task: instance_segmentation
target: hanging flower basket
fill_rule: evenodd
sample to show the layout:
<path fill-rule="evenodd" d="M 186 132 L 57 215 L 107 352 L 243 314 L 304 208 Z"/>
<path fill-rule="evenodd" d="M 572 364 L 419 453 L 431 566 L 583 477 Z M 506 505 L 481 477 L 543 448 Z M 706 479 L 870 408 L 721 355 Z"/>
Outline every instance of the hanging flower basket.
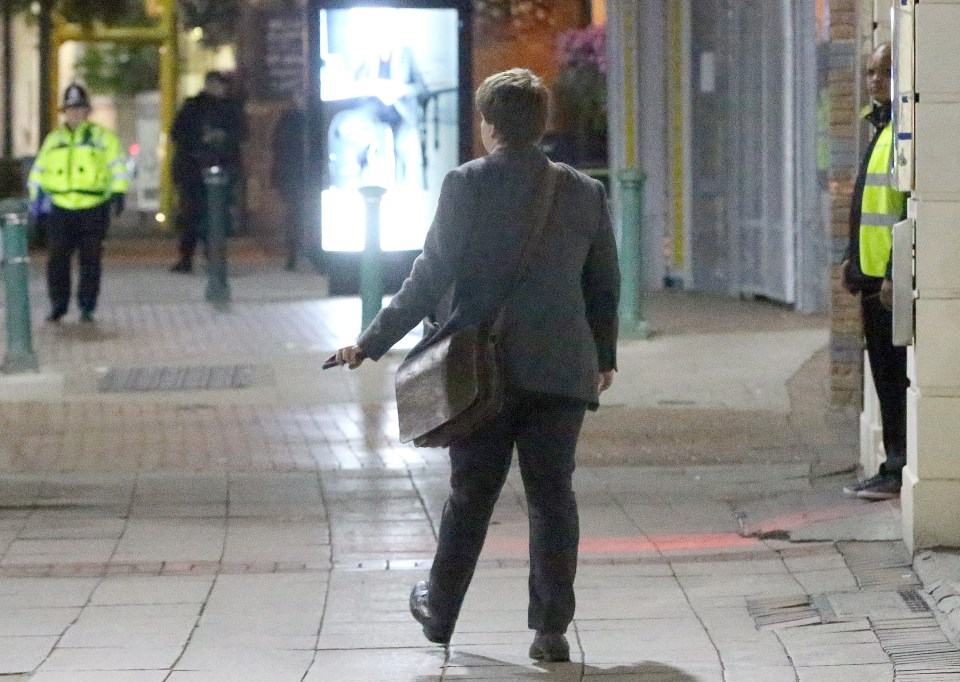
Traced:
<path fill-rule="evenodd" d="M 577 162 L 582 164 L 602 162 L 606 152 L 607 118 L 607 102 L 606 75 L 608 64 L 606 49 L 606 33 L 604 25 L 593 25 L 564 32 L 557 39 L 557 57 L 561 66 L 553 84 L 553 92 L 557 126 L 560 131 L 571 136 Z"/>

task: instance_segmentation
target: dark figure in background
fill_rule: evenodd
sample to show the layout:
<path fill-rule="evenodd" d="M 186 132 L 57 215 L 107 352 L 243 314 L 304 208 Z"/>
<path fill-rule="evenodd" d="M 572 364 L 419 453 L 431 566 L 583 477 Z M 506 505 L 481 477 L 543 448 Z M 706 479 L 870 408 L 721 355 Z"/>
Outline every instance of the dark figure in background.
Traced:
<path fill-rule="evenodd" d="M 891 122 L 891 50 L 889 44 L 881 44 L 870 57 L 867 64 L 868 87 L 874 103 L 864 117 L 873 125 L 874 132 L 860 167 L 851 203 L 850 244 L 842 266 L 844 285 L 852 293 L 860 293 L 863 329 L 869 361 L 880 406 L 886 460 L 877 475 L 845 489 L 844 493 L 865 499 L 879 500 L 897 497 L 901 489 L 902 470 L 906 463 L 906 409 L 908 381 L 906 348 L 894 346 L 892 338 L 892 293 L 891 268 L 892 226 L 905 218 L 907 196 L 892 186 L 893 152 L 893 130 Z"/>
<path fill-rule="evenodd" d="M 315 224 L 316 192 L 310 192 L 306 146 L 306 117 L 302 108 L 296 106 L 283 112 L 276 125 L 273 137 L 274 154 L 271 175 L 272 184 L 287 205 L 285 214 L 287 258 L 286 270 L 295 271 L 299 255 L 303 253 L 318 273 L 323 270 L 316 238 Z"/>
<path fill-rule="evenodd" d="M 81 322 L 92 322 L 100 291 L 102 244 L 110 224 L 111 213 L 119 214 L 123 210 L 125 194 L 129 185 L 129 175 L 125 157 L 115 134 L 103 126 L 89 121 L 91 106 L 87 93 L 81 85 L 73 84 L 66 89 L 62 108 L 64 121 L 46 137 L 34 162 L 29 179 L 30 194 L 35 214 L 46 213 L 45 224 L 49 254 L 47 269 L 48 292 L 51 305 L 48 321 L 57 322 L 67 313 L 71 294 L 71 265 L 74 252 L 78 254 L 80 275 L 77 296 Z"/>
<path fill-rule="evenodd" d="M 204 90 L 184 103 L 176 117 L 171 132 L 171 139 L 175 146 L 172 168 L 173 179 L 179 193 L 179 206 L 177 216 L 177 228 L 180 233 L 178 261 L 170 268 L 172 272 L 190 273 L 198 240 L 205 241 L 205 217 L 206 195 L 203 178 L 204 169 L 214 166 L 222 167 L 233 186 L 241 174 L 241 146 L 246 137 L 247 129 L 241 108 L 229 95 L 229 82 L 222 73 L 213 71 L 206 74 Z"/>
<path fill-rule="evenodd" d="M 577 505 L 572 483 L 576 447 L 585 411 L 598 407 L 599 395 L 613 383 L 616 365 L 617 311 L 620 279 L 615 241 L 603 185 L 569 167 L 560 165 L 553 209 L 523 284 L 506 292 L 520 256 L 532 206 L 542 189 L 550 162 L 537 146 L 543 134 L 548 112 L 548 92 L 542 80 L 526 69 L 515 69 L 488 77 L 476 92 L 483 141 L 488 155 L 452 170 L 443 181 L 436 214 L 423 248 L 402 288 L 353 345 L 338 350 L 337 363 L 357 367 L 366 358 L 377 360 L 428 314 L 445 330 L 455 330 L 487 319 L 507 295 L 501 339 L 508 384 L 504 408 L 487 425 L 450 446 L 451 492 L 442 513 L 437 549 L 428 580 L 415 585 L 410 596 L 410 610 L 431 642 L 448 644 L 485 539 L 493 508 L 507 476 L 516 445 L 529 512 L 530 556 L 528 627 L 537 631 L 529 655 L 536 660 L 569 661 L 569 645 L 564 635 L 574 616 L 579 527 Z"/>

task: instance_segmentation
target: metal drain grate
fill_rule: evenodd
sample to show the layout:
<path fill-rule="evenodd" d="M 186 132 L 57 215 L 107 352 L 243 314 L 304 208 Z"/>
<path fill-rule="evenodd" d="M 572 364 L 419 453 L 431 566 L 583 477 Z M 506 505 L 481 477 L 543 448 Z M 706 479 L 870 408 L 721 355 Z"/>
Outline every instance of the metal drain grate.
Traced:
<path fill-rule="evenodd" d="M 231 365 L 226 366 L 164 367 L 112 368 L 98 381 L 98 391 L 107 393 L 114 392 L 180 391 L 202 390 L 235 389 L 246 388 L 252 384 L 254 368 L 248 365 Z"/>

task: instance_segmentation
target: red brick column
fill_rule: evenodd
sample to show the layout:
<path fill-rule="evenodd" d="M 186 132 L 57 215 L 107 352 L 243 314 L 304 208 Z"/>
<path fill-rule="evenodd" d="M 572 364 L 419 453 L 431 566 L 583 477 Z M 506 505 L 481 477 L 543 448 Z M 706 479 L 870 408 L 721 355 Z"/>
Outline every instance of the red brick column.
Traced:
<path fill-rule="evenodd" d="M 862 400 L 862 350 L 859 299 L 851 295 L 842 287 L 839 264 L 848 242 L 850 201 L 859 160 L 859 125 L 857 107 L 857 91 L 858 29 L 860 0 L 829 0 L 830 46 L 829 90 L 830 94 L 830 207 L 829 216 L 834 258 L 831 275 L 831 394 L 834 405 L 859 408 Z"/>

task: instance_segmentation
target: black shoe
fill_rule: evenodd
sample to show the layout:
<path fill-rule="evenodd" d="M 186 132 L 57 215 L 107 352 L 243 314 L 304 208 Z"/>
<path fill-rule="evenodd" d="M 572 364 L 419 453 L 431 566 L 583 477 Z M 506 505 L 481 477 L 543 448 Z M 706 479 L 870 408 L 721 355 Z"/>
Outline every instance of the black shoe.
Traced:
<path fill-rule="evenodd" d="M 93 310 L 83 310 L 80 314 L 80 322 L 85 323 L 93 323 L 94 321 Z"/>
<path fill-rule="evenodd" d="M 54 323 L 58 323 L 61 319 L 66 313 L 66 310 L 61 310 L 57 309 L 50 312 L 46 319 L 46 321 Z"/>
<path fill-rule="evenodd" d="M 867 500 L 885 500 L 900 497 L 901 477 L 890 474 L 881 473 L 856 484 L 844 487 L 844 494 Z"/>
<path fill-rule="evenodd" d="M 293 255 L 287 259 L 285 270 L 292 272 L 296 270 L 297 259 Z"/>
<path fill-rule="evenodd" d="M 170 272 L 177 273 L 192 273 L 192 262 L 186 259 L 182 259 L 169 268 Z"/>
<path fill-rule="evenodd" d="M 410 612 L 417 621 L 422 625 L 423 633 L 428 640 L 437 644 L 448 645 L 452 635 L 451 628 L 442 628 L 435 621 L 428 605 L 429 582 L 425 581 L 420 581 L 412 588 L 409 599 Z"/>
<path fill-rule="evenodd" d="M 560 633 L 538 632 L 537 631 L 534 640 L 530 647 L 529 654 L 530 658 L 540 661 L 547 662 L 568 662 L 570 659 L 570 649 L 568 641 L 564 634 Z"/>

